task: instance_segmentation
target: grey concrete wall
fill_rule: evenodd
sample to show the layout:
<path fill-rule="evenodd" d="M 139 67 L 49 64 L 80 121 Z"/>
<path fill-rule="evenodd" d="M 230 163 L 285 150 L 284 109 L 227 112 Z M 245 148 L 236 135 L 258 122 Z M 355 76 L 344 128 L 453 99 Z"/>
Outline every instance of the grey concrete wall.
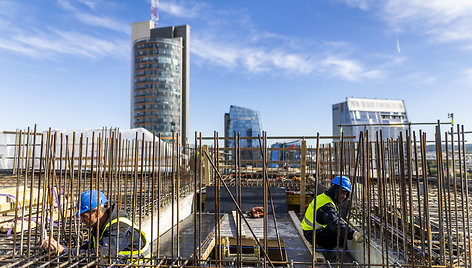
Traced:
<path fill-rule="evenodd" d="M 157 239 L 157 232 L 159 236 L 163 234 L 167 231 L 171 229 L 172 225 L 172 207 L 170 204 L 162 209 L 161 207 L 159 218 L 159 225 L 157 224 L 158 220 L 158 215 L 154 215 L 152 222 L 153 223 L 151 226 L 151 217 L 145 218 L 142 224 L 142 230 L 146 233 L 147 237 L 151 238 L 151 229 L 152 231 L 154 240 Z M 174 206 L 174 225 L 178 224 L 177 223 L 177 209 L 179 212 L 179 222 L 185 219 L 193 213 L 193 207 L 194 195 L 193 193 L 179 200 L 179 207 Z"/>
<path fill-rule="evenodd" d="M 368 249 L 370 246 L 370 264 L 373 265 L 381 265 L 381 264 L 385 265 L 387 259 L 386 254 L 381 251 L 381 247 L 374 242 L 375 241 L 370 241 L 370 244 L 367 244 L 367 238 L 364 238 L 364 243 L 358 243 L 353 240 L 347 240 L 347 247 L 350 252 L 351 256 L 360 264 L 368 264 Z M 388 263 L 390 265 L 394 265 L 398 260 L 389 254 Z M 361 227 L 355 226 L 353 227 L 358 231 L 362 231 Z M 366 257 L 364 261 L 364 250 Z M 365 244 L 365 249 L 363 248 Z"/>

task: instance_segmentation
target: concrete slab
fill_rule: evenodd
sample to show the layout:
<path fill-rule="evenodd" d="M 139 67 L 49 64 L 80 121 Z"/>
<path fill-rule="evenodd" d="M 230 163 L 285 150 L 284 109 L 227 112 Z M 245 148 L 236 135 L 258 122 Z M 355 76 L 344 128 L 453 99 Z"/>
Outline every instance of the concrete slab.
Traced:
<path fill-rule="evenodd" d="M 295 262 L 311 262 L 311 255 L 298 234 L 296 229 L 291 219 L 287 216 L 281 218 L 277 218 L 277 223 L 280 237 L 285 243 L 288 260 L 292 260 Z M 179 234 L 180 246 L 180 256 L 184 258 L 190 258 L 194 251 L 194 235 L 195 231 L 194 224 L 194 217 L 190 216 L 185 220 L 181 222 L 180 227 L 181 230 Z M 201 238 L 197 243 L 197 247 L 206 238 L 213 228 L 215 219 L 213 214 L 202 214 L 202 227 L 199 231 L 201 232 Z M 236 229 L 231 213 L 221 222 L 221 236 L 236 237 Z M 161 237 L 160 246 L 160 256 L 170 256 L 171 252 L 171 235 L 169 230 Z M 263 219 L 247 219 L 257 238 L 263 238 Z M 272 216 L 269 216 L 268 239 L 276 239 L 276 234 Z M 245 224 L 244 230 L 248 239 L 253 237 L 247 226 Z M 177 234 L 174 234 L 174 243 L 176 243 Z M 174 255 L 178 250 L 174 248 Z"/>

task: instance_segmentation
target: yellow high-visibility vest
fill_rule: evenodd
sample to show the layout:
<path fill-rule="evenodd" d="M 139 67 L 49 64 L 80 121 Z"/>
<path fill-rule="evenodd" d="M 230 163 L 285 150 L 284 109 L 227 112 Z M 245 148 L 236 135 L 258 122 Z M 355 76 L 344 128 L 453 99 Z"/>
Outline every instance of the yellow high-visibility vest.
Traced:
<path fill-rule="evenodd" d="M 317 222 L 316 223 L 316 218 L 314 219 L 314 215 L 316 215 L 316 211 L 321 207 L 329 203 L 333 204 L 334 207 L 337 212 L 337 208 L 335 204 L 331 198 L 324 193 L 321 194 L 316 197 L 316 209 L 314 209 L 314 200 L 311 202 L 305 214 L 305 216 L 303 220 L 302 221 L 302 226 L 303 230 L 313 230 L 313 224 L 311 220 L 313 219 L 315 220 L 315 229 L 317 230 L 323 228 L 324 228 L 328 225 L 324 224 L 324 225 Z"/>
<path fill-rule="evenodd" d="M 141 233 L 141 234 L 143 238 L 142 244 L 143 242 L 143 246 L 141 249 L 130 251 L 122 251 L 118 252 L 118 256 L 126 257 L 131 258 L 131 262 L 135 259 L 144 258 L 149 258 L 151 253 L 150 251 L 149 242 L 148 242 L 145 234 L 142 230 L 140 231 L 135 225 L 134 229 Z M 130 226 L 132 228 L 133 224 L 128 218 L 124 217 L 120 217 L 114 219 L 107 224 L 100 235 L 99 241 L 101 240 L 106 229 L 111 225 L 118 222 L 118 218 L 120 223 L 124 223 Z M 96 247 L 96 243 L 94 235 L 93 238 L 94 247 Z"/>

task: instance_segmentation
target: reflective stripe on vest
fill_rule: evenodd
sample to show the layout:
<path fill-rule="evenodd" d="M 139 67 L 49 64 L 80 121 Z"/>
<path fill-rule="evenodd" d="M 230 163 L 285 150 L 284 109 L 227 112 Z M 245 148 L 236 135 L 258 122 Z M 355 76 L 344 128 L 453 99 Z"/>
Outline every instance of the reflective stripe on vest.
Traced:
<path fill-rule="evenodd" d="M 118 256 L 129 257 L 133 259 L 142 257 L 147 258 L 150 256 L 150 248 L 145 233 L 141 230 L 140 232 L 143 239 L 142 240 L 143 246 L 141 249 L 130 251 L 122 251 L 118 252 Z M 119 217 L 114 219 L 105 226 L 100 236 L 99 241 L 101 240 L 106 229 L 111 225 L 118 222 L 127 224 L 131 227 L 133 227 L 133 223 L 127 218 L 123 217 Z M 94 247 L 96 247 L 95 239 L 94 235 L 92 238 L 93 238 Z M 139 229 L 135 227 L 133 228 L 139 232 Z"/>
<path fill-rule="evenodd" d="M 337 208 L 332 199 L 324 193 L 321 194 L 316 197 L 316 209 L 314 209 L 314 200 L 311 202 L 305 214 L 305 216 L 303 220 L 302 221 L 302 226 L 303 230 L 313 230 L 313 224 L 311 220 L 313 219 L 316 211 L 321 207 L 329 203 L 333 204 L 334 207 L 337 212 Z M 323 228 L 324 228 L 328 225 L 324 224 L 325 225 L 318 223 L 315 218 L 315 229 L 317 230 Z"/>

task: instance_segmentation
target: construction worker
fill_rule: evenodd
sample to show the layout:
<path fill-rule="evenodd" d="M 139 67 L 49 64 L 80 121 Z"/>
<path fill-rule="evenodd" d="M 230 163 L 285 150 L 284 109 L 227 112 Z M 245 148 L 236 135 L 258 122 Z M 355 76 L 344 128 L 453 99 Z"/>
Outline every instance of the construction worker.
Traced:
<path fill-rule="evenodd" d="M 144 232 L 139 230 L 137 226 L 132 224 L 126 212 L 118 209 L 115 203 L 109 202 L 104 194 L 95 190 L 82 192 L 77 203 L 77 211 L 76 216 L 80 215 L 80 219 L 91 231 L 92 237 L 92 241 L 86 242 L 78 248 L 69 249 L 62 245 L 52 238 L 50 242 L 48 236 L 44 237 L 41 247 L 42 249 L 51 251 L 59 255 L 70 252 L 73 255 L 87 253 L 90 246 L 91 254 L 101 256 L 107 256 L 109 252 L 112 258 L 116 256 L 117 243 L 119 243 L 118 248 L 118 257 L 124 257 L 117 263 L 125 263 L 131 260 L 141 257 L 149 257 L 150 253 L 149 243 Z M 98 240 L 98 254 L 96 254 L 96 241 Z M 96 229 L 99 225 L 98 239 Z"/>
<path fill-rule="evenodd" d="M 313 200 L 308 207 L 303 220 L 302 221 L 302 226 L 305 238 L 312 244 L 313 238 L 313 227 L 315 224 L 316 234 L 316 239 L 315 244 L 325 249 L 333 249 L 337 246 L 338 228 L 339 223 L 339 239 L 340 237 L 339 246 L 343 246 L 344 237 L 347 229 L 347 240 L 354 240 L 359 243 L 363 241 L 363 237 L 361 233 L 356 231 L 346 223 L 343 219 L 338 217 L 338 205 L 348 198 L 348 197 L 351 192 L 351 183 L 348 177 L 344 176 L 336 176 L 331 182 L 331 187 L 323 193 L 317 196 L 316 201 L 316 208 Z"/>
<path fill-rule="evenodd" d="M 289 164 L 285 162 L 283 166 L 283 169 L 287 170 L 286 171 L 286 177 L 288 180 L 289 176 L 289 172 L 290 164 Z"/>

